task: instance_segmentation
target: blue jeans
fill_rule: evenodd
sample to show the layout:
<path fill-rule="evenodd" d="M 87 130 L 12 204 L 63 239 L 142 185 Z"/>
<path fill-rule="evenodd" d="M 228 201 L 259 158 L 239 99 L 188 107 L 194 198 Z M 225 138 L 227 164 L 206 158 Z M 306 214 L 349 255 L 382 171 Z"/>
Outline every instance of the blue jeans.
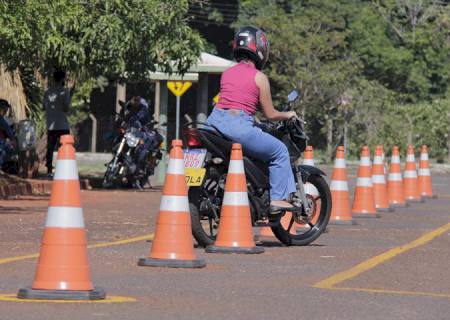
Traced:
<path fill-rule="evenodd" d="M 270 196 L 271 200 L 286 200 L 291 193 L 296 192 L 296 188 L 295 181 L 291 166 L 287 147 L 279 140 L 255 126 L 253 117 L 240 110 L 238 114 L 234 114 L 226 110 L 214 108 L 212 112 L 207 119 L 207 123 L 213 125 L 228 138 L 236 142 L 241 144 L 246 153 L 257 159 L 264 161 L 269 164 Z"/>

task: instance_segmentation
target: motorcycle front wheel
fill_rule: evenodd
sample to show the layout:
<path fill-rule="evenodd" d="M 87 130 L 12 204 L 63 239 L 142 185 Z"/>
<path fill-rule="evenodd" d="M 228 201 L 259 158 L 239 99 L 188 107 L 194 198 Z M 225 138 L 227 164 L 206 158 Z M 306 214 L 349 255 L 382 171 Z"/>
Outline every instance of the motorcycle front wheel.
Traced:
<path fill-rule="evenodd" d="M 114 159 L 108 164 L 107 169 L 104 175 L 102 184 L 103 188 L 107 189 L 116 188 L 118 187 L 117 182 L 118 176 L 118 172 L 120 168 L 120 167 L 117 163 L 114 167 L 113 164 Z"/>
<path fill-rule="evenodd" d="M 312 206 L 312 211 L 309 217 L 304 219 L 303 221 L 298 221 L 291 212 L 286 212 L 281 216 L 280 223 L 273 226 L 271 228 L 275 236 L 284 244 L 290 246 L 290 245 L 303 246 L 310 244 L 320 236 L 325 230 L 328 224 L 330 218 L 332 203 L 331 193 L 328 185 L 323 177 L 316 175 L 311 175 L 305 183 L 305 189 L 307 198 Z"/>

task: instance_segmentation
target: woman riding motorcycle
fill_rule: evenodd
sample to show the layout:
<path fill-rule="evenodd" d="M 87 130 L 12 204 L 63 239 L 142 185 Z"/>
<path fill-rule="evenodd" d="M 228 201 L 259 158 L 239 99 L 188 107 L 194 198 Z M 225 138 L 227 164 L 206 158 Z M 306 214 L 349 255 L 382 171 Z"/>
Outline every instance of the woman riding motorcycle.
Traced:
<path fill-rule="evenodd" d="M 261 71 L 269 58 L 269 43 L 264 32 L 257 28 L 248 26 L 242 28 L 236 33 L 233 44 L 233 53 L 238 64 L 226 70 L 221 77 L 219 100 L 206 122 L 214 126 L 223 134 L 230 139 L 241 144 L 246 153 L 269 164 L 271 211 L 288 210 L 297 209 L 288 201 L 292 193 L 296 192 L 296 187 L 287 147 L 279 140 L 255 126 L 253 117 L 259 107 L 267 119 L 272 121 L 287 120 L 297 116 L 294 111 L 280 112 L 275 109 L 272 102 L 269 80 L 265 74 Z"/>

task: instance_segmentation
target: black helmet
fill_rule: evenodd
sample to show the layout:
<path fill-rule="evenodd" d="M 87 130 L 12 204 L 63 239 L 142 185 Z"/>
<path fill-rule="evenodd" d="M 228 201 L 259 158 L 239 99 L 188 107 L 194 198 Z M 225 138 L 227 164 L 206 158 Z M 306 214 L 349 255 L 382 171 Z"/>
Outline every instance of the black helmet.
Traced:
<path fill-rule="evenodd" d="M 244 58 L 249 58 L 254 61 L 256 68 L 259 70 L 263 69 L 268 59 L 269 55 L 269 43 L 265 34 L 262 30 L 251 26 L 247 26 L 240 29 L 236 34 L 233 43 L 233 52 L 234 56 L 238 61 Z"/>

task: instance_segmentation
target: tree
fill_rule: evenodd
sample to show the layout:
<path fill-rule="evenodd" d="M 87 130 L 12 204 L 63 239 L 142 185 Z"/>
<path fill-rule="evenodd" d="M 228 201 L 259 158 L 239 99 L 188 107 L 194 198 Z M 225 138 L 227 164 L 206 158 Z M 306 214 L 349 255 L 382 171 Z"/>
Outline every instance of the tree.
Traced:
<path fill-rule="evenodd" d="M 159 68 L 166 72 L 178 71 L 183 74 L 199 55 L 203 45 L 201 37 L 188 27 L 185 17 L 188 9 L 188 0 L 173 1 L 169 0 L 101 0 L 83 1 L 61 0 L 50 1 L 32 0 L 20 0 L 14 1 L 0 0 L 0 62 L 4 63 L 10 70 L 27 68 L 38 69 L 45 74 L 51 73 L 55 68 L 66 70 L 77 79 L 89 79 L 102 75 L 112 79 L 126 78 L 132 80 L 146 79 L 148 71 L 153 71 Z"/>
<path fill-rule="evenodd" d="M 312 0 L 306 1 L 247 0 L 242 2 L 242 12 L 239 23 L 256 25 L 266 30 L 271 44 L 271 54 L 267 71 L 274 89 L 275 101 L 279 102 L 284 100 L 287 93 L 295 87 L 299 89 L 301 94 L 301 100 L 298 107 L 301 114 L 305 115 L 312 122 L 315 131 L 321 128 L 324 135 L 310 134 L 316 147 L 325 143 L 327 158 L 331 159 L 334 147 L 341 142 L 343 135 L 337 137 L 335 122 L 340 112 L 340 101 L 343 94 L 351 87 L 360 67 L 358 60 L 349 49 L 346 39 L 349 31 L 347 26 L 350 18 L 357 10 L 353 5 L 353 1 Z"/>
<path fill-rule="evenodd" d="M 270 62 L 266 70 L 270 78 L 276 102 L 280 102 L 293 86 L 301 90 L 301 100 L 297 110 L 308 119 L 311 141 L 314 147 L 325 149 L 329 160 L 335 146 L 344 142 L 348 145 L 350 154 L 357 155 L 362 144 L 371 145 L 385 143 L 389 147 L 395 144 L 405 145 L 406 141 L 423 143 L 425 135 L 431 145 L 430 152 L 436 156 L 445 152 L 447 120 L 443 122 L 444 102 L 438 104 L 433 101 L 448 101 L 450 77 L 450 13 L 449 6 L 442 1 L 424 0 L 346 0 L 342 1 L 322 0 L 289 1 L 285 0 L 242 0 L 239 25 L 254 24 L 267 30 L 271 46 Z M 428 127 L 432 122 L 437 128 L 431 131 L 436 135 L 432 140 L 427 132 L 431 132 Z M 350 96 L 349 103 L 341 103 L 344 96 Z"/>

